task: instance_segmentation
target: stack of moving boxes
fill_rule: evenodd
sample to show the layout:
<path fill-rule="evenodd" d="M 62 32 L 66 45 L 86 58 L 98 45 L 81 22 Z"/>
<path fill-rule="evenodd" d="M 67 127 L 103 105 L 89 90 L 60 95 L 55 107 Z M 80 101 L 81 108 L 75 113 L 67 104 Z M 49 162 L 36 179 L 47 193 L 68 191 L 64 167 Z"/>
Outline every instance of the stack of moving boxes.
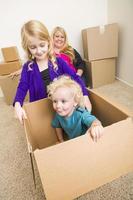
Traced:
<path fill-rule="evenodd" d="M 112 23 L 114 24 L 110 24 L 100 27 L 93 27 L 85 29 L 82 30 L 83 49 L 84 53 L 84 57 L 86 62 L 88 73 L 88 79 L 89 85 L 91 88 L 95 88 L 104 85 L 112 83 L 115 79 L 116 61 L 117 56 L 118 58 L 118 24 L 116 23 Z"/>
<path fill-rule="evenodd" d="M 20 57 L 18 53 L 17 47 L 15 46 L 11 47 L 9 47 L 3 48 L 1 49 L 4 60 L 4 62 L 1 62 L 0 65 L 0 75 L 6 75 L 11 73 L 20 69 L 21 65 Z"/>
<path fill-rule="evenodd" d="M 15 95 L 16 90 L 20 76 L 17 76 L 13 78 L 10 77 L 9 74 L 16 71 L 20 69 L 22 65 L 18 51 L 16 46 L 11 46 L 13 47 L 9 47 L 3 48 L 1 49 L 3 56 L 4 60 L 5 61 L 0 63 L 0 86 L 2 90 L 4 97 L 5 100 L 8 105 L 12 104 L 13 100 L 13 99 Z"/>

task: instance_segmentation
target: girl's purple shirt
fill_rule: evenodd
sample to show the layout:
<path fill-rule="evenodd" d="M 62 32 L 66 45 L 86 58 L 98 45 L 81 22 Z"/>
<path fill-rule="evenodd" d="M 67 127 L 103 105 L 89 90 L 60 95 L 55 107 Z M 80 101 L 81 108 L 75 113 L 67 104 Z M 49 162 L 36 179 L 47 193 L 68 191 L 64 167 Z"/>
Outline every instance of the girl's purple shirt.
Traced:
<path fill-rule="evenodd" d="M 18 85 L 16 95 L 13 104 L 14 106 L 15 102 L 19 102 L 21 105 L 22 106 L 26 95 L 29 90 L 29 96 L 30 102 L 31 102 L 42 99 L 47 97 L 47 92 L 42 79 L 41 76 L 38 66 L 35 60 L 31 61 L 29 61 L 24 64 L 23 67 L 20 80 Z M 54 69 L 53 65 L 50 60 L 48 63 L 48 66 L 49 74 L 51 82 L 56 78 L 61 75 L 68 75 L 72 77 L 75 81 L 79 83 L 82 89 L 83 93 L 83 95 L 88 95 L 88 92 L 83 81 L 81 79 L 66 63 L 62 58 L 58 57 L 56 58 L 57 62 L 57 69 Z"/>

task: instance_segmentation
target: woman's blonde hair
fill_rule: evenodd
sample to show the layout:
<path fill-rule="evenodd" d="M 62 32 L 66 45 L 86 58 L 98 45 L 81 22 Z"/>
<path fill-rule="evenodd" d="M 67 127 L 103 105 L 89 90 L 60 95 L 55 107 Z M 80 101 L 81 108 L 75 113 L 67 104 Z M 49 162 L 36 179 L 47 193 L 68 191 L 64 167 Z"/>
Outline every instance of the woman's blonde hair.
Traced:
<path fill-rule="evenodd" d="M 69 45 L 68 40 L 68 38 L 65 30 L 64 29 L 64 28 L 58 26 L 54 28 L 52 32 L 51 37 L 53 44 L 55 34 L 59 31 L 63 35 L 65 40 L 63 48 L 59 51 L 62 53 L 64 53 L 68 55 L 71 59 L 72 62 L 75 58 L 74 52 L 73 48 Z"/>
<path fill-rule="evenodd" d="M 54 65 L 55 63 L 55 55 L 53 51 L 51 39 L 48 31 L 44 24 L 37 20 L 31 20 L 26 23 L 25 23 L 21 29 L 21 34 L 22 46 L 26 53 L 29 60 L 32 60 L 32 55 L 29 50 L 28 46 L 29 42 L 29 37 L 35 37 L 41 40 L 46 41 L 47 41 L 49 45 L 48 46 L 48 59 L 50 59 Z"/>
<path fill-rule="evenodd" d="M 61 75 L 63 76 L 60 76 L 53 81 L 48 87 L 47 89 L 48 93 L 48 96 L 51 100 L 54 93 L 55 93 L 58 88 L 63 88 L 61 87 L 65 88 L 64 87 L 69 89 L 72 93 L 74 97 L 75 101 L 76 102 L 78 106 L 83 107 L 84 107 L 84 100 L 82 90 L 79 84 L 75 81 L 71 79 L 71 77 L 65 75 Z"/>

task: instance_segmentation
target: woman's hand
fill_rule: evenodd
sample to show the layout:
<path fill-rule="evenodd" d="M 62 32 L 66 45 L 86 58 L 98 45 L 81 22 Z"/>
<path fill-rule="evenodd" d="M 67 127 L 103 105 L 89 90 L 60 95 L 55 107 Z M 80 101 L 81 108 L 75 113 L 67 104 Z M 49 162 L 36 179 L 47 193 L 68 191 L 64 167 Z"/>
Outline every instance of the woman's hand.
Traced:
<path fill-rule="evenodd" d="M 84 104 L 86 108 L 90 113 L 92 109 L 92 106 L 88 96 L 84 96 Z"/>
<path fill-rule="evenodd" d="M 22 69 L 20 69 L 16 71 L 11 73 L 9 76 L 10 77 L 13 79 L 15 77 L 21 74 Z"/>
<path fill-rule="evenodd" d="M 19 120 L 22 125 L 23 123 L 23 119 L 27 119 L 27 118 L 26 114 L 24 110 L 21 106 L 19 102 L 16 102 L 15 105 L 15 112 L 17 116 L 17 117 Z"/>

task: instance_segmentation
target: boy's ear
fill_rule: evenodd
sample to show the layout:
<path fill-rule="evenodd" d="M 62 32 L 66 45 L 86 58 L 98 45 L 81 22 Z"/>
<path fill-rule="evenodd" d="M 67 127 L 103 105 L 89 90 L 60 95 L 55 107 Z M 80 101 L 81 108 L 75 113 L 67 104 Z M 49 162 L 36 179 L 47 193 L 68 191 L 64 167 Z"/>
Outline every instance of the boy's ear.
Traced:
<path fill-rule="evenodd" d="M 74 106 L 75 108 L 78 104 L 76 101 L 74 104 Z"/>

